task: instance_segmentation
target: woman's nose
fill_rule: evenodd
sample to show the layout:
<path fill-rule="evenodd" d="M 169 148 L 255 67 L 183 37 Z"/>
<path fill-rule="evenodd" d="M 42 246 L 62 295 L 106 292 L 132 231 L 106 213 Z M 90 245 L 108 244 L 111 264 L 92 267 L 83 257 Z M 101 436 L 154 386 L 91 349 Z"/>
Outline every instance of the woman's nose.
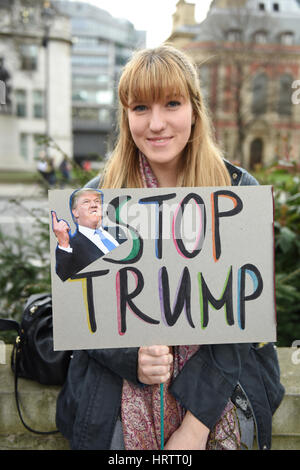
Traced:
<path fill-rule="evenodd" d="M 150 123 L 149 127 L 152 132 L 159 132 L 164 129 L 166 125 L 165 118 L 164 114 L 162 109 L 159 108 L 154 106 L 151 111 Z"/>

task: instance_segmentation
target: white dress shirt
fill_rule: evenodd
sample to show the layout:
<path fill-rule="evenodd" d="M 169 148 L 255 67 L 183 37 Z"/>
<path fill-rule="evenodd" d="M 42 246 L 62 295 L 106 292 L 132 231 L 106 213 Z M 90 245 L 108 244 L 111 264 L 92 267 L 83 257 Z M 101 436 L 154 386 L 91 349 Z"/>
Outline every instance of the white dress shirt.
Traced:
<path fill-rule="evenodd" d="M 91 229 L 91 228 L 78 225 L 78 231 L 88 238 L 91 241 L 105 254 L 109 253 L 109 251 L 105 245 L 103 243 L 100 238 L 98 234 L 95 233 L 95 229 Z M 104 231 L 102 227 L 99 227 L 99 228 L 106 238 L 112 242 L 115 246 L 119 246 L 119 244 L 105 229 Z M 70 246 L 65 248 L 58 245 L 59 248 L 70 253 L 72 253 L 73 250 Z"/>

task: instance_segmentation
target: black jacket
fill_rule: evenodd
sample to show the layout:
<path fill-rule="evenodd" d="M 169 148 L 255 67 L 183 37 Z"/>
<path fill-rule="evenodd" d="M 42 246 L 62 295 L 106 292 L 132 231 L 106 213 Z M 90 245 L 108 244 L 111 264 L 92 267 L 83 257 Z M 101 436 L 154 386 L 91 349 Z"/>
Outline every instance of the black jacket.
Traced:
<path fill-rule="evenodd" d="M 271 449 L 272 415 L 280 404 L 284 394 L 284 389 L 280 382 L 280 374 L 276 350 L 274 345 L 270 343 L 260 348 L 253 344 L 231 344 L 202 345 L 195 355 L 188 361 L 181 372 L 173 381 L 170 390 L 179 402 L 210 429 L 214 427 L 227 403 L 239 386 L 249 400 L 256 427 L 259 449 Z M 71 449 L 109 449 L 116 421 L 120 411 L 123 378 L 141 386 L 137 377 L 137 368 L 138 348 L 125 348 L 121 349 L 90 350 L 74 352 L 66 382 L 62 389 L 57 402 L 57 426 L 64 436 L 70 440 Z M 258 182 L 245 171 L 226 162 L 234 186 L 239 185 L 254 185 Z M 97 186 L 100 179 L 93 179 L 89 186 Z"/>

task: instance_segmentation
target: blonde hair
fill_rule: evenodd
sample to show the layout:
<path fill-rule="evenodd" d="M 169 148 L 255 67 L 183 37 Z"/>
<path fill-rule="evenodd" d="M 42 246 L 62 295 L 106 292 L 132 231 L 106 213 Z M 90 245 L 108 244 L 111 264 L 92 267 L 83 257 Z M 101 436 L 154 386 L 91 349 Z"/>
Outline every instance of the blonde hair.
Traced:
<path fill-rule="evenodd" d="M 127 112 L 130 101 L 145 102 L 159 101 L 169 94 L 178 94 L 190 99 L 194 113 L 195 121 L 192 127 L 190 137 L 181 159 L 181 167 L 178 174 L 177 185 L 189 187 L 198 186 L 222 186 L 231 184 L 229 175 L 222 158 L 221 152 L 214 139 L 210 120 L 202 98 L 196 68 L 186 55 L 172 46 L 164 45 L 157 48 L 137 51 L 126 65 L 120 78 L 118 90 L 120 103 L 119 118 L 119 138 L 114 151 L 106 167 L 101 188 L 142 187 L 142 183 L 139 168 L 139 151 L 132 138 L 129 127 Z"/>

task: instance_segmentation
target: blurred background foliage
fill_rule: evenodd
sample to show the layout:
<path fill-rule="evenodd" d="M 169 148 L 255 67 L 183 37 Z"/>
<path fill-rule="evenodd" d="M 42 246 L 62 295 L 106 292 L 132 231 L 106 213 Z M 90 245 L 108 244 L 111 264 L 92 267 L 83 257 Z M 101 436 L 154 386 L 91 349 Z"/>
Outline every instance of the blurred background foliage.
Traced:
<path fill-rule="evenodd" d="M 268 168 L 262 169 L 255 175 L 261 184 L 269 184 L 273 185 L 274 198 L 274 227 L 275 249 L 275 278 L 278 331 L 278 346 L 291 346 L 292 342 L 297 339 L 300 340 L 300 176 L 299 169 L 296 164 L 286 162 L 283 164 L 275 164 Z"/>
<path fill-rule="evenodd" d="M 277 346 L 290 347 L 293 341 L 300 338 L 300 212 L 300 175 L 296 165 L 289 163 L 282 164 L 276 163 L 269 167 L 258 169 L 254 175 L 258 180 L 260 184 L 272 185 L 274 193 L 274 205 L 275 271 L 276 299 L 278 330 Z M 24 303 L 30 294 L 51 291 L 49 241 L 49 220 L 45 210 L 37 209 L 29 210 L 29 215 L 33 217 L 35 236 L 28 238 L 21 225 L 16 224 L 16 231 L 8 237 L 0 229 L 0 315 L 4 318 L 13 318 L 20 321 Z M 95 175 L 95 171 L 83 171 L 78 165 L 72 167 L 72 187 L 81 187 Z M 11 343 L 14 338 L 14 333 L 0 333 L 0 339 Z M 19 199 L 10 202 L 23 211 L 28 211 Z M 40 184 L 46 184 L 41 179 Z"/>
<path fill-rule="evenodd" d="M 49 216 L 45 209 L 36 207 L 29 210 L 21 199 L 14 198 L 8 201 L 10 213 L 26 215 L 30 217 L 32 221 L 31 231 L 34 235 L 29 236 L 21 223 L 16 222 L 14 232 L 9 234 L 0 228 L 0 317 L 5 318 L 11 318 L 20 322 L 24 305 L 28 297 L 32 294 L 47 292 L 51 292 L 50 249 Z M 70 187 L 75 188 L 82 187 L 99 172 L 92 169 L 88 171 L 84 170 L 75 162 L 69 160 L 72 167 Z M 8 343 L 14 342 L 16 332 L 0 332 L 0 339 Z M 47 197 L 49 184 L 37 173 L 35 178 Z M 61 180 L 57 178 L 55 189 L 61 189 Z"/>

